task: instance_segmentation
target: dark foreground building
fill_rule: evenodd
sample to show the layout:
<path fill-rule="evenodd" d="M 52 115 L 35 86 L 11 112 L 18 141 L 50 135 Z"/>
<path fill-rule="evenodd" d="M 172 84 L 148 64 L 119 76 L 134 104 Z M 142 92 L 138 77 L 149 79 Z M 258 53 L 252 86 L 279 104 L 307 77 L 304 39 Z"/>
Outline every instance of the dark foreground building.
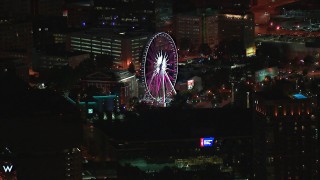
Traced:
<path fill-rule="evenodd" d="M 0 116 L 0 142 L 1 152 L 0 156 L 1 160 L 0 179 L 16 178 L 19 179 L 50 179 L 54 180 L 61 179 L 81 179 L 81 173 L 82 167 L 80 147 L 82 138 L 82 124 L 78 110 L 68 104 L 65 99 L 54 93 L 43 90 L 34 90 L 20 80 L 15 76 L 8 73 L 0 73 L 1 88 L 0 93 L 0 103 L 1 107 Z"/>
<path fill-rule="evenodd" d="M 270 90 L 271 91 L 260 92 L 254 95 L 254 106 L 255 110 L 254 117 L 254 171 L 256 179 L 319 179 L 319 136 L 318 138 L 319 119 L 318 115 L 319 113 L 316 96 L 310 94 L 292 93 L 283 93 L 282 91 Z"/>
<path fill-rule="evenodd" d="M 251 125 L 252 119 L 251 111 L 246 109 L 183 109 L 162 108 L 158 109 L 148 109 L 134 114 L 132 118 L 128 115 L 126 121 L 109 123 L 97 125 L 97 127 L 101 127 L 111 138 L 109 144 L 114 152 L 109 154 L 109 159 L 113 159 L 123 165 L 129 164 L 139 169 L 152 179 L 158 179 L 154 177 L 168 178 L 195 177 L 202 179 L 220 179 L 251 178 L 252 170 L 252 129 Z M 174 173 L 170 175 L 163 175 L 163 168 Z"/>

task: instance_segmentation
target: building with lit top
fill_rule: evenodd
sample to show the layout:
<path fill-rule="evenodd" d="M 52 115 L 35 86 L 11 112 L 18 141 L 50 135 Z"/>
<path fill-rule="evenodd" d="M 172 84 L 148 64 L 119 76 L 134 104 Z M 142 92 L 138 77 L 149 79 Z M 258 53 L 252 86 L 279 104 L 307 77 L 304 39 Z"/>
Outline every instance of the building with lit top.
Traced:
<path fill-rule="evenodd" d="M 254 46 L 254 18 L 253 14 L 249 13 L 224 12 L 219 14 L 218 36 L 219 37 L 217 37 L 219 41 L 223 41 L 238 40 L 238 41 L 242 46 L 245 50 Z"/>
<path fill-rule="evenodd" d="M 260 92 L 255 94 L 253 100 L 253 108 L 255 109 L 254 118 L 254 171 L 254 176 L 258 179 L 319 179 L 319 139 L 318 135 L 319 121 L 317 106 L 314 96 L 305 94 L 295 93 L 289 94 L 283 93 L 279 90 Z"/>
<path fill-rule="evenodd" d="M 191 45 L 195 50 L 199 49 L 201 43 L 208 44 L 210 48 L 214 48 L 217 45 L 222 41 L 229 41 L 234 39 L 238 40 L 243 47 L 244 50 L 254 45 L 254 19 L 252 14 L 248 13 L 227 12 L 211 11 L 202 11 L 204 12 L 199 11 L 196 13 L 178 14 L 175 18 L 175 36 L 177 43 L 179 49 L 185 42 L 191 43 Z"/>
<path fill-rule="evenodd" d="M 114 64 L 120 69 L 127 69 L 130 63 L 134 64 L 136 70 L 139 70 L 141 65 L 141 60 L 143 48 L 145 45 L 150 35 L 149 33 L 135 32 L 130 33 L 124 32 L 120 32 L 116 33 L 108 31 L 105 29 L 93 29 L 85 31 L 72 33 L 69 40 L 67 44 L 69 50 L 74 51 L 79 51 L 91 53 L 95 55 L 104 54 L 113 56 L 114 60 Z"/>

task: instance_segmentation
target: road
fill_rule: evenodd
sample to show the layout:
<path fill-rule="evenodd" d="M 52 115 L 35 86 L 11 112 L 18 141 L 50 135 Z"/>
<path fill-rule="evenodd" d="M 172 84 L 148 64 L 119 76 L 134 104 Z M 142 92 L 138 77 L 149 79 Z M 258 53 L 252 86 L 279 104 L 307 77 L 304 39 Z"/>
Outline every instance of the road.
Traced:
<path fill-rule="evenodd" d="M 300 0 L 277 0 L 279 1 L 271 2 L 270 2 L 266 4 L 254 6 L 250 9 L 254 12 L 263 11 L 274 11 L 276 7 L 282 6 L 283 5 L 295 2 L 302 1 Z"/>
<path fill-rule="evenodd" d="M 252 7 L 251 10 L 253 12 L 255 19 L 255 24 L 265 24 L 269 22 L 270 16 L 275 14 L 276 12 L 276 8 L 283 5 L 299 1 L 301 0 L 279 0 L 275 2 L 271 2 L 266 4 L 255 6 Z"/>
<path fill-rule="evenodd" d="M 88 152 L 86 159 L 90 161 L 100 162 L 107 161 L 115 160 L 115 151 L 113 147 L 110 143 L 110 138 L 106 135 L 100 129 L 96 128 L 92 125 L 88 124 L 85 124 L 83 128 L 84 132 L 84 144 Z"/>

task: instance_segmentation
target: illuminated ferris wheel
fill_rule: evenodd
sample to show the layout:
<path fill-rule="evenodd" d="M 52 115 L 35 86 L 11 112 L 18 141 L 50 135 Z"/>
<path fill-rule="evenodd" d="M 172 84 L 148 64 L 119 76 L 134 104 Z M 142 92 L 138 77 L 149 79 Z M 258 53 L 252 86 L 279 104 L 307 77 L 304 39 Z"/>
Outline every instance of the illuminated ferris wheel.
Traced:
<path fill-rule="evenodd" d="M 143 54 L 142 65 L 143 82 L 146 90 L 146 94 L 145 99 L 155 102 L 160 105 L 166 106 L 166 103 L 170 102 L 172 95 L 176 94 L 174 87 L 176 82 L 178 71 L 178 56 L 176 46 L 173 40 L 169 34 L 162 32 L 154 34 L 146 45 L 145 50 Z"/>

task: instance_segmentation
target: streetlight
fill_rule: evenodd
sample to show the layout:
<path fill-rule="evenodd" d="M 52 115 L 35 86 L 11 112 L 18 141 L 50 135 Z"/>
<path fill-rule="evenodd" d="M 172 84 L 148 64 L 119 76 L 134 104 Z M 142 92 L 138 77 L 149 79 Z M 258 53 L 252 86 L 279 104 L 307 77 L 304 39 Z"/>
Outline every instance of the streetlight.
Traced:
<path fill-rule="evenodd" d="M 249 110 L 250 106 L 250 99 L 249 98 L 250 92 L 246 92 L 247 94 L 247 107 Z"/>

